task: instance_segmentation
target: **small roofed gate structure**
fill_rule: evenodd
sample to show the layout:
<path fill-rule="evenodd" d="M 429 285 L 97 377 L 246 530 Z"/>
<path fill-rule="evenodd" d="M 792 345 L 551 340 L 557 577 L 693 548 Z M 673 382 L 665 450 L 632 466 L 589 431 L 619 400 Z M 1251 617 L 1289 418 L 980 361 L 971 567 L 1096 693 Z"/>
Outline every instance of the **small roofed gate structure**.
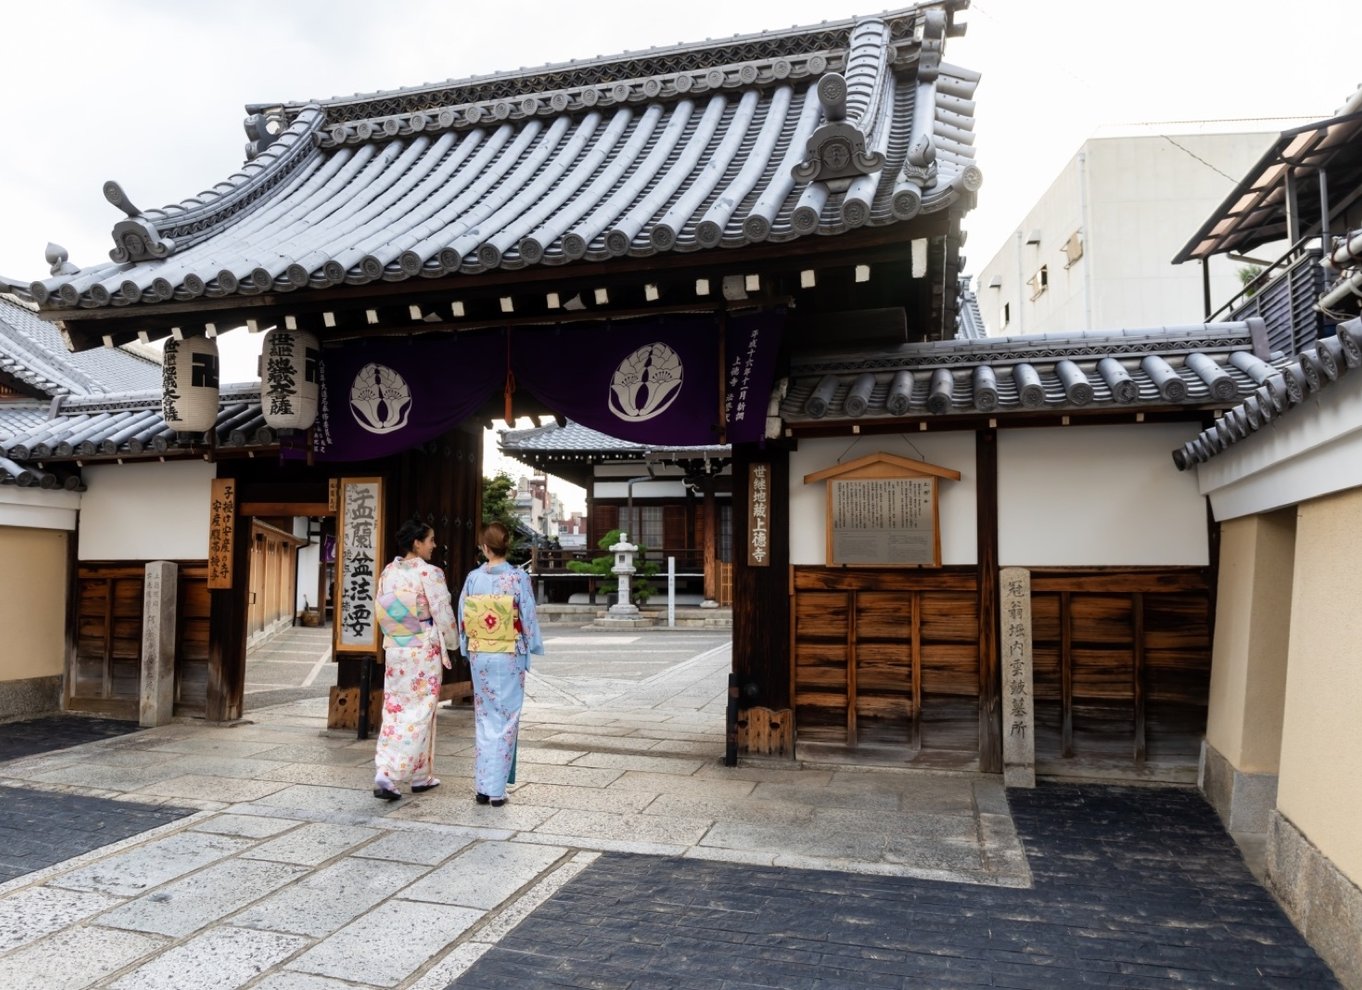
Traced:
<path fill-rule="evenodd" d="M 105 196 L 126 215 L 114 225 L 112 264 L 54 263 L 51 276 L 31 283 L 3 280 L 59 325 L 73 351 L 165 336 L 192 342 L 197 386 L 217 386 L 212 337 L 235 327 L 312 335 L 320 350 L 321 412 L 304 438 L 258 422 L 250 409 L 228 416 L 215 388 L 218 418 L 196 428 L 160 428 L 157 458 L 206 458 L 239 484 L 235 547 L 240 570 L 252 510 L 278 516 L 315 507 L 338 476 L 373 476 L 384 482 L 383 531 L 414 511 L 433 523 L 448 543 L 439 556 L 454 578 L 474 562 L 480 454 L 475 428 L 500 415 L 555 413 L 630 439 L 677 445 L 731 443 L 738 476 L 761 464 L 772 496 L 760 562 L 740 556 L 735 572 L 734 663 L 746 706 L 790 706 L 788 513 L 782 497 L 791 444 L 766 434 L 772 380 L 786 350 L 825 339 L 934 340 L 954 332 L 961 220 L 982 180 L 972 152 L 974 74 L 941 58 L 967 0 L 938 0 L 883 15 L 362 96 L 250 107 L 248 161 L 238 173 L 181 203 L 144 210 L 114 181 Z M 227 719 L 240 713 L 247 601 L 243 586 L 212 590 L 206 714 Z M 747 546 L 751 506 L 745 490 L 735 500 L 735 545 Z M 121 435 L 94 438 L 109 458 L 136 458 Z M 278 375 L 267 362 L 261 413 L 268 416 Z M 341 684 L 353 679 L 355 663 L 342 663 Z"/>

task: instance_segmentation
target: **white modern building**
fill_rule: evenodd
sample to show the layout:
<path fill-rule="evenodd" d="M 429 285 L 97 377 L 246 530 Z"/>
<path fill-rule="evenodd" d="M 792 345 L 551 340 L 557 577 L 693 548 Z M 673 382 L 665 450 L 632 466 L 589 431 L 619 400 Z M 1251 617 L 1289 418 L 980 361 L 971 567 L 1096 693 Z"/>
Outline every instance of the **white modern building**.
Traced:
<path fill-rule="evenodd" d="M 1085 142 L 978 275 L 975 292 L 990 335 L 1014 335 L 1105 328 L 1180 325 L 1206 314 L 1207 287 L 1200 265 L 1175 266 L 1170 262 L 1184 243 L 1189 226 L 1212 211 L 1234 187 L 1237 179 L 1257 161 L 1271 141 L 1296 118 L 1138 125 L 1101 132 Z M 1239 270 L 1254 261 L 1234 257 L 1213 259 L 1209 272 L 1209 298 L 1224 301 L 1241 288 Z"/>

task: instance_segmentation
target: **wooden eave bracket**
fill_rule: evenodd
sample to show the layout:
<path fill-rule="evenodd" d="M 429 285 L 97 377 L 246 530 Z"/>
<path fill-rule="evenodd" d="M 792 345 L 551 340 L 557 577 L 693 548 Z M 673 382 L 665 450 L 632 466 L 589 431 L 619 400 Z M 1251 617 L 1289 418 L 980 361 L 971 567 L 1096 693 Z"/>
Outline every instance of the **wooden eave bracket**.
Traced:
<path fill-rule="evenodd" d="M 955 470 L 884 452 L 877 452 L 843 464 L 839 464 L 805 475 L 804 480 L 806 484 L 844 476 L 862 478 L 885 477 L 902 477 L 905 472 L 911 475 L 942 478 L 959 481 L 962 473 Z"/>

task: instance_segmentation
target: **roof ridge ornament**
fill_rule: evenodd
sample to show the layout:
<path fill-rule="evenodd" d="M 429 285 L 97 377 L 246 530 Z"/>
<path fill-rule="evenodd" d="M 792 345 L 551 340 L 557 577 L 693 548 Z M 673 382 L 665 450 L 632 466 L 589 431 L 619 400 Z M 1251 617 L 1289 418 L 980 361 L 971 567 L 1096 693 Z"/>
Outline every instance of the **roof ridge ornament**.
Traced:
<path fill-rule="evenodd" d="M 67 250 L 62 246 L 53 242 L 48 242 L 45 253 L 45 260 L 49 263 L 51 275 L 56 276 L 79 274 L 81 268 L 69 262 Z"/>
<path fill-rule="evenodd" d="M 807 141 L 807 157 L 792 168 L 792 174 L 798 182 L 823 181 L 834 191 L 845 191 L 853 178 L 877 172 L 883 165 L 884 156 L 866 150 L 866 135 L 862 130 L 846 121 L 848 87 L 846 80 L 840 73 L 827 73 L 820 78 L 816 90 L 827 122 L 820 126 Z"/>
<path fill-rule="evenodd" d="M 116 180 L 107 180 L 103 185 L 103 193 L 107 201 L 124 212 L 128 218 L 115 224 L 112 234 L 116 246 L 108 253 L 116 264 L 165 257 L 174 251 L 174 241 L 162 238 L 154 226 L 141 216 L 142 212 L 130 199 Z"/>

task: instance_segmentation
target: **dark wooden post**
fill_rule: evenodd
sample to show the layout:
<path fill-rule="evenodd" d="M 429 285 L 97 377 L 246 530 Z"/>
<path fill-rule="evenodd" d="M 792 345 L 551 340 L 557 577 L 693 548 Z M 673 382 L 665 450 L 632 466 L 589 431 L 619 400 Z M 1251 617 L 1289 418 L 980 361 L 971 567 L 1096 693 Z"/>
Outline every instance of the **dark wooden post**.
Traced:
<path fill-rule="evenodd" d="M 705 600 L 715 603 L 718 599 L 717 554 L 716 549 L 717 538 L 716 511 L 713 476 L 707 473 L 702 478 L 703 489 L 702 520 L 703 531 L 701 537 L 703 552 L 703 595 Z"/>
<path fill-rule="evenodd" d="M 1002 744 L 1001 681 L 999 655 L 999 594 L 997 466 L 997 429 L 976 430 L 977 526 L 977 575 L 979 622 L 979 762 L 981 772 L 1001 773 L 1003 769 Z"/>
<path fill-rule="evenodd" d="M 760 706 L 777 711 L 791 708 L 790 602 L 789 581 L 789 451 L 778 445 L 734 444 L 733 459 L 733 672 L 738 675 L 741 708 Z M 748 565 L 750 494 L 750 468 L 753 463 L 769 464 L 769 563 L 765 566 Z"/>
<path fill-rule="evenodd" d="M 238 515 L 233 524 L 232 566 L 234 578 L 232 588 L 210 591 L 208 678 L 205 716 L 208 721 L 223 722 L 239 719 L 242 714 L 246 660 L 246 629 L 247 625 L 251 542 L 251 517 Z M 225 475 L 221 463 L 218 475 Z"/>

